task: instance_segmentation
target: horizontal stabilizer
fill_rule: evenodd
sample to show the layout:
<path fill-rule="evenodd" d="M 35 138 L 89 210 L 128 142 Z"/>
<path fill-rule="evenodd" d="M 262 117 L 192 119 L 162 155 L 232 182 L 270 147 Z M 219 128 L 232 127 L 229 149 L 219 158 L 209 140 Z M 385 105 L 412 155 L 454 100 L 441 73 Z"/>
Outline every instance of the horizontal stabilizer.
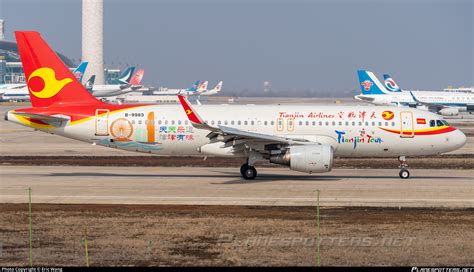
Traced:
<path fill-rule="evenodd" d="M 57 126 L 61 126 L 61 124 L 69 121 L 70 119 L 65 117 L 53 116 L 32 113 L 18 112 L 14 112 L 14 114 L 20 116 L 30 118 L 36 120 L 38 120 L 51 125 Z"/>

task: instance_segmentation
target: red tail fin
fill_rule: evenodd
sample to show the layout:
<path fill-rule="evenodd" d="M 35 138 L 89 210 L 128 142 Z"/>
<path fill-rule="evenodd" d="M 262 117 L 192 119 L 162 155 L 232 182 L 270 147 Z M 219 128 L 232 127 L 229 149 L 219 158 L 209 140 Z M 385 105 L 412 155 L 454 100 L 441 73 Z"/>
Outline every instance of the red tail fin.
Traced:
<path fill-rule="evenodd" d="M 31 101 L 33 107 L 46 107 L 52 104 L 87 103 L 102 103 L 90 94 L 75 77 L 43 39 L 38 32 L 29 32 L 17 31 L 15 34 L 20 55 L 30 95 Z"/>
<path fill-rule="evenodd" d="M 129 84 L 134 85 L 140 85 L 141 83 L 141 81 L 144 75 L 144 69 L 141 69 L 137 71 L 133 76 L 129 83 Z"/>

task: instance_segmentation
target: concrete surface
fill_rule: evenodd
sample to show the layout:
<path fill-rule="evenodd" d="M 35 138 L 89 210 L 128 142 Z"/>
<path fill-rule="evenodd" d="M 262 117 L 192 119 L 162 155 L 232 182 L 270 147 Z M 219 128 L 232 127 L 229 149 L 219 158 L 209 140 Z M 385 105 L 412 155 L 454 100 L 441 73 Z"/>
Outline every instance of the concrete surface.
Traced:
<path fill-rule="evenodd" d="M 308 175 L 284 169 L 259 169 L 259 178 L 253 181 L 242 181 L 238 169 L 228 168 L 193 168 L 109 167 L 89 167 L 67 166 L 60 167 L 44 166 L 0 166 L 0 203 L 24 203 L 28 201 L 27 188 L 32 187 L 34 203 L 158 204 L 219 205 L 269 205 L 296 206 L 315 205 L 316 190 L 321 190 L 321 206 L 371 206 L 394 207 L 474 207 L 474 170 L 451 170 L 415 169 L 411 171 L 413 177 L 408 180 L 400 180 L 397 169 L 356 170 L 350 169 L 338 169 L 326 174 Z"/>

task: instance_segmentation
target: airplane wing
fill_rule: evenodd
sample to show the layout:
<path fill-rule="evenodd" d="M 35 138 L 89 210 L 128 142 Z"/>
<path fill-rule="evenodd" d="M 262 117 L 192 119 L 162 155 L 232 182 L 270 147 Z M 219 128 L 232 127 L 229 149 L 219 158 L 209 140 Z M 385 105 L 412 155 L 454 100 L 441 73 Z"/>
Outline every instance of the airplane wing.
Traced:
<path fill-rule="evenodd" d="M 206 123 L 192 107 L 184 96 L 178 95 L 180 102 L 190 122 L 195 128 L 207 130 L 210 132 L 207 136 L 211 141 L 211 143 L 216 142 L 223 142 L 225 147 L 233 146 L 235 149 L 240 150 L 246 146 L 263 153 L 269 152 L 269 149 L 264 147 L 274 144 L 282 146 L 295 145 L 320 144 L 316 142 L 313 142 L 303 139 L 288 138 L 279 136 L 246 131 L 230 127 L 222 126 L 214 127 Z"/>
<path fill-rule="evenodd" d="M 20 116 L 29 118 L 41 121 L 48 124 L 55 126 L 60 126 L 64 123 L 70 120 L 71 119 L 66 117 L 60 116 L 52 116 L 41 114 L 30 113 L 20 112 L 14 112 L 14 114 Z"/>

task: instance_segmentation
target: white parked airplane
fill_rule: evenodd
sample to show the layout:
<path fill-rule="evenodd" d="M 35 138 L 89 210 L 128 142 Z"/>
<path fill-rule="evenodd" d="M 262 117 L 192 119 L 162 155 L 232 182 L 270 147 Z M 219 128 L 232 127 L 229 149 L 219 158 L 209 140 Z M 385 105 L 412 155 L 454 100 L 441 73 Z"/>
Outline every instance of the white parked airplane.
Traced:
<path fill-rule="evenodd" d="M 208 96 L 214 95 L 218 93 L 222 90 L 223 81 L 220 81 L 213 89 L 209 90 L 205 90 L 200 93 L 201 94 L 199 95 Z"/>
<path fill-rule="evenodd" d="M 401 90 L 395 82 L 391 78 L 387 77 L 391 82 L 385 82 L 387 87 L 391 86 L 390 92 L 384 87 L 372 72 L 359 69 L 358 73 L 362 94 L 354 96 L 356 99 L 368 102 L 377 105 L 401 105 L 413 107 L 417 107 L 447 116 L 457 115 L 460 111 L 465 112 L 474 112 L 474 93 L 468 93 L 440 91 L 409 91 Z"/>
<path fill-rule="evenodd" d="M 462 132 L 451 126 L 437 114 L 412 108 L 367 106 L 313 105 L 198 105 L 193 109 L 184 96 L 179 96 L 182 105 L 115 105 L 102 102 L 87 92 L 44 41 L 37 32 L 15 32 L 18 46 L 30 92 L 32 107 L 8 111 L 5 116 L 6 120 L 39 130 L 86 142 L 109 147 L 161 155 L 212 155 L 226 157 L 240 157 L 245 162 L 240 168 L 243 179 L 254 179 L 257 174 L 254 164 L 261 159 L 288 166 L 292 170 L 310 173 L 321 173 L 331 171 L 334 156 L 355 157 L 399 157 L 401 170 L 399 174 L 401 178 L 409 178 L 405 156 L 422 156 L 438 154 L 458 149 L 466 143 L 466 137 Z M 36 56 L 34 63 L 30 59 L 32 55 Z"/>
<path fill-rule="evenodd" d="M 144 74 L 144 69 L 139 70 L 132 76 L 133 72 L 135 68 L 133 67 L 128 67 L 122 74 L 118 80 L 123 83 L 119 84 L 93 85 L 91 93 L 96 97 L 108 97 L 121 95 L 126 94 L 132 92 L 137 92 L 146 91 L 141 84 L 142 79 Z"/>
<path fill-rule="evenodd" d="M 175 89 L 163 88 L 160 90 L 154 93 L 154 94 L 159 95 L 184 95 L 186 96 L 199 95 L 206 91 L 208 85 L 208 81 L 200 82 L 198 79 L 191 87 L 184 89 Z"/>

